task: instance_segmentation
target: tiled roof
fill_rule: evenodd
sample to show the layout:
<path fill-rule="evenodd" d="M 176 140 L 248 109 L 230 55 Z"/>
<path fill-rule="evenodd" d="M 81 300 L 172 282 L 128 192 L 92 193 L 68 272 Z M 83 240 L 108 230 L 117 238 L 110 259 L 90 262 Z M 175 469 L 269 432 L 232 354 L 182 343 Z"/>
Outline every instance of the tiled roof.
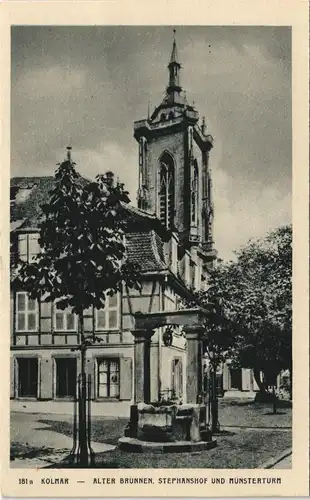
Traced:
<path fill-rule="evenodd" d="M 152 230 L 147 232 L 126 233 L 126 240 L 128 244 L 127 250 L 129 261 L 140 266 L 141 271 L 158 271 L 167 269 L 167 265 L 165 262 L 162 243 L 156 232 Z"/>
<path fill-rule="evenodd" d="M 49 191 L 53 188 L 53 177 L 16 177 L 11 180 L 11 192 L 13 196 L 13 200 L 11 201 L 10 212 L 10 221 L 15 223 L 14 225 L 20 221 L 23 221 L 19 226 L 20 230 L 22 227 L 33 228 L 37 227 L 41 212 L 41 205 L 45 203 L 49 195 Z M 14 197 L 18 197 L 18 191 L 29 189 L 29 195 L 24 200 L 16 201 Z"/>
<path fill-rule="evenodd" d="M 128 247 L 127 246 L 129 260 L 140 265 L 142 271 L 157 271 L 167 269 L 165 260 L 162 240 L 157 231 L 163 231 L 161 224 L 155 215 L 146 212 L 130 205 L 122 204 L 125 216 L 131 219 L 130 231 L 126 236 Z M 11 189 L 12 195 L 18 197 L 18 191 L 30 189 L 26 196 L 19 201 L 11 201 L 11 230 L 12 232 L 24 229 L 37 229 L 41 213 L 41 205 L 47 202 L 49 196 L 49 192 L 53 189 L 54 183 L 54 177 L 16 177 L 11 179 Z M 82 177 L 83 183 L 88 181 Z"/>
<path fill-rule="evenodd" d="M 11 179 L 11 195 L 10 212 L 11 230 L 15 230 L 11 227 L 20 222 L 19 229 L 27 228 L 28 229 L 34 229 L 38 227 L 38 224 L 42 214 L 41 206 L 48 201 L 50 191 L 54 188 L 54 177 L 50 176 L 45 176 L 43 177 L 15 177 Z M 81 176 L 81 182 L 84 183 L 89 182 Z M 19 194 L 23 192 L 25 190 L 25 196 L 19 198 Z"/>
<path fill-rule="evenodd" d="M 167 236 L 167 231 L 164 227 L 161 222 L 156 216 L 156 215 L 145 211 L 131 205 L 122 203 L 122 207 L 124 211 L 124 216 L 128 219 L 130 223 L 130 227 L 134 227 L 133 232 L 141 230 L 143 231 L 153 229 L 165 239 Z"/>

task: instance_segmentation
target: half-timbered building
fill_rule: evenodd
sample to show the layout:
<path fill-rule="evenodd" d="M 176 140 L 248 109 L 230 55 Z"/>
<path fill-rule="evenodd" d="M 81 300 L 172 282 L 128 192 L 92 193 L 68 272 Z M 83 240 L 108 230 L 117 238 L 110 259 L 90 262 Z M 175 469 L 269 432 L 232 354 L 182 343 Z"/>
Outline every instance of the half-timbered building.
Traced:
<path fill-rule="evenodd" d="M 137 207 L 127 206 L 127 216 L 133 220 L 131 232 L 126 235 L 128 257 L 132 263 L 138 263 L 142 271 L 141 292 L 123 288 L 122 293 L 108 298 L 104 309 L 85 311 L 85 332 L 95 332 L 103 340 L 100 344 L 89 347 L 87 353 L 86 370 L 92 377 L 92 397 L 105 414 L 126 414 L 133 399 L 134 382 L 133 378 L 134 348 L 134 314 L 177 310 L 189 296 L 189 288 L 199 289 L 206 283 L 208 271 L 216 259 L 213 238 L 214 206 L 212 196 L 212 175 L 209 162 L 209 156 L 213 146 L 213 139 L 194 105 L 189 105 L 181 85 L 180 76 L 181 67 L 175 40 L 168 68 L 168 82 L 164 99 L 149 117 L 134 123 L 134 136 L 137 141 L 139 153 Z M 79 352 L 76 348 L 80 342 L 78 321 L 70 310 L 60 311 L 54 304 L 32 301 L 24 291 L 11 288 L 11 398 L 18 402 L 37 402 L 37 408 L 50 401 L 49 409 L 55 404 L 70 402 L 75 395 L 77 374 L 80 370 Z M 46 201 L 53 184 L 53 177 L 16 177 L 11 180 L 11 273 L 14 278 L 17 259 L 29 261 L 38 253 L 38 225 L 41 204 Z M 171 345 L 165 345 L 162 328 L 158 328 L 152 338 L 150 350 L 150 400 L 173 397 L 186 402 L 186 372 L 187 368 L 186 341 L 181 329 L 174 329 Z M 236 371 L 225 368 L 219 380 L 225 390 L 231 388 L 252 390 L 254 382 L 249 370 Z"/>

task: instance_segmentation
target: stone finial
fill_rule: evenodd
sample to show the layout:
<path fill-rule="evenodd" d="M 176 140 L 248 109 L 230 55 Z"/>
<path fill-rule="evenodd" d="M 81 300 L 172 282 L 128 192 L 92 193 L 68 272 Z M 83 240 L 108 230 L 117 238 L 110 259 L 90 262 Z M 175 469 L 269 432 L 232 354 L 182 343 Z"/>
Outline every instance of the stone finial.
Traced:
<path fill-rule="evenodd" d="M 202 133 L 205 134 L 206 128 L 205 118 L 203 115 L 202 119 L 202 123 L 201 128 Z"/>

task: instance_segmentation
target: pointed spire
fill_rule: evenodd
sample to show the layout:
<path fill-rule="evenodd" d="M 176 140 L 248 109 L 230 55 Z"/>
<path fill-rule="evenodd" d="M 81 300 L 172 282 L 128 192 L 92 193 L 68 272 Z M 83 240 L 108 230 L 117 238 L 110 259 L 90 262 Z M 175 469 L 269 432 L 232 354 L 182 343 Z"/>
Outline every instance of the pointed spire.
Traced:
<path fill-rule="evenodd" d="M 202 117 L 202 121 L 201 130 L 204 135 L 206 130 L 205 116 Z"/>
<path fill-rule="evenodd" d="M 175 35 L 176 31 L 174 28 L 173 31 L 174 35 L 173 44 L 171 56 L 169 65 L 170 64 L 180 64 L 178 58 L 178 52 L 177 48 Z"/>
<path fill-rule="evenodd" d="M 181 89 L 179 78 L 179 74 L 181 66 L 180 62 L 179 64 L 178 54 L 175 36 L 176 30 L 174 29 L 173 31 L 174 35 L 173 44 L 170 61 L 168 65 L 169 73 L 169 84 L 167 88 L 167 90 L 168 94 L 172 94 L 175 92 L 180 93 Z"/>

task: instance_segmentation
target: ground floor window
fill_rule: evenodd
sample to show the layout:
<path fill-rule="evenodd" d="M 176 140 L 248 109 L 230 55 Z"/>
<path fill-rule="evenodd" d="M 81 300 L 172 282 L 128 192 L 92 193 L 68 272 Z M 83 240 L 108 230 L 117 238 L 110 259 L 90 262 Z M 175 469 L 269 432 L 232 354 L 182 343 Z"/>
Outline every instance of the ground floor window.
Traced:
<path fill-rule="evenodd" d="M 33 397 L 37 398 L 38 380 L 38 358 L 18 358 L 18 397 Z"/>
<path fill-rule="evenodd" d="M 183 393 L 183 374 L 182 361 L 180 358 L 176 358 L 172 360 L 172 387 L 173 397 L 180 398 L 182 397 Z"/>
<path fill-rule="evenodd" d="M 233 389 L 242 390 L 242 370 L 241 368 L 239 369 L 230 368 L 230 388 Z"/>
<path fill-rule="evenodd" d="M 120 394 L 120 363 L 118 358 L 108 358 L 104 359 L 98 359 L 98 397 L 113 397 L 117 398 Z"/>
<path fill-rule="evenodd" d="M 77 368 L 76 363 L 76 358 L 56 358 L 56 397 L 74 397 L 76 394 Z"/>

